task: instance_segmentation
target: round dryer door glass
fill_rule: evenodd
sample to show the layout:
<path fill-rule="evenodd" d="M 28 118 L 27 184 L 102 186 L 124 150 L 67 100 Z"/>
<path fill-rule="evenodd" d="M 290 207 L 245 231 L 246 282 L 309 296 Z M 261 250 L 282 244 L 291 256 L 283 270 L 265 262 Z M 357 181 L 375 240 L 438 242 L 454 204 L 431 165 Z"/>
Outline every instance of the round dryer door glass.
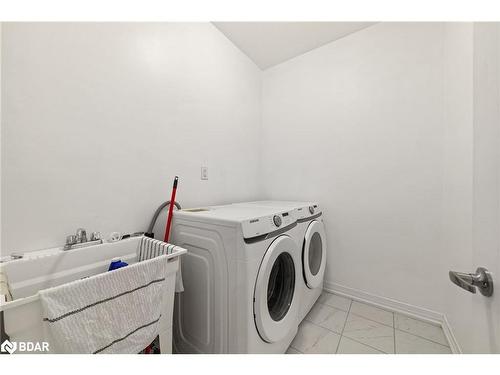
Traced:
<path fill-rule="evenodd" d="M 280 321 L 287 313 L 291 305 L 295 288 L 295 268 L 292 256 L 286 252 L 282 252 L 277 258 L 273 264 L 269 278 L 267 290 L 267 304 L 271 318 L 275 321 Z"/>
<path fill-rule="evenodd" d="M 281 235 L 272 241 L 264 255 L 257 274 L 253 299 L 255 324 L 259 335 L 266 342 L 273 343 L 295 335 L 297 331 L 299 307 L 297 281 L 300 276 L 301 264 L 300 251 L 295 241 L 287 235 Z"/>
<path fill-rule="evenodd" d="M 322 251 L 323 253 L 323 246 L 321 237 L 318 232 L 313 232 L 309 245 L 308 257 L 309 259 L 309 269 L 312 275 L 317 275 L 320 269 L 322 262 L 323 256 Z"/>
<path fill-rule="evenodd" d="M 323 224 L 321 221 L 313 220 L 308 227 L 305 234 L 302 261 L 303 259 L 303 273 L 305 282 L 308 288 L 312 289 L 320 287 L 323 281 L 326 264 L 326 237 Z"/>

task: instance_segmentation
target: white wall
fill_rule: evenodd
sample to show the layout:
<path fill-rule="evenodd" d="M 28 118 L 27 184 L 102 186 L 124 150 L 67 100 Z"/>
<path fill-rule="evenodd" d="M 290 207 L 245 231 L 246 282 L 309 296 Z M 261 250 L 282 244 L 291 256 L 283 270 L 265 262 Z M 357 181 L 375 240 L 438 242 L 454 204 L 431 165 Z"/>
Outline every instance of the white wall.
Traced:
<path fill-rule="evenodd" d="M 106 233 L 117 230 L 125 232 L 145 230 L 155 207 L 170 197 L 171 182 L 176 173 L 180 176 L 178 199 L 185 206 L 257 199 L 259 158 L 256 148 L 260 126 L 260 104 L 261 82 L 260 70 L 216 29 L 210 24 L 163 23 L 159 24 L 107 24 L 5 23 L 2 35 L 2 218 L 2 254 L 62 245 L 66 236 L 81 227 Z M 200 181 L 201 165 L 209 167 L 209 181 Z"/>
<path fill-rule="evenodd" d="M 445 180 L 444 167 L 457 164 L 456 157 L 461 150 L 448 150 L 443 147 L 446 139 L 456 138 L 461 142 L 467 142 L 471 113 L 470 105 L 460 109 L 462 113 L 446 113 L 446 107 L 465 104 L 468 99 L 467 94 L 450 99 L 456 102 L 446 102 L 446 90 L 454 90 L 445 74 L 460 74 L 461 65 L 456 73 L 448 73 L 445 44 L 455 42 L 461 35 L 449 35 L 453 30 L 440 23 L 414 24 L 381 23 L 368 28 L 270 69 L 263 74 L 263 147 L 265 192 L 273 198 L 316 199 L 324 205 L 329 251 L 326 281 L 330 286 L 339 284 L 346 287 L 441 312 L 445 309 L 444 300 L 449 281 L 447 275 L 448 268 L 442 230 Z M 447 115 L 451 120 L 465 116 L 463 128 L 453 135 L 445 125 Z M 468 180 L 459 171 L 452 171 L 455 179 Z M 458 190 L 452 200 L 471 193 Z M 464 157 L 470 169 L 471 149 Z M 471 213 L 467 201 L 459 210 Z M 471 82 L 458 82 L 460 89 Z M 467 55 L 468 50 L 455 52 Z"/>
<path fill-rule="evenodd" d="M 449 269 L 470 272 L 478 266 L 486 266 L 497 279 L 500 274 L 500 146 L 500 33 L 498 24 L 438 23 L 420 24 L 378 24 L 282 64 L 263 73 L 263 149 L 265 192 L 273 198 L 316 199 L 324 205 L 329 250 L 326 285 L 335 288 L 341 287 L 390 299 L 445 314 L 463 351 L 467 353 L 500 352 L 500 298 L 469 294 L 451 283 L 447 274 Z"/>

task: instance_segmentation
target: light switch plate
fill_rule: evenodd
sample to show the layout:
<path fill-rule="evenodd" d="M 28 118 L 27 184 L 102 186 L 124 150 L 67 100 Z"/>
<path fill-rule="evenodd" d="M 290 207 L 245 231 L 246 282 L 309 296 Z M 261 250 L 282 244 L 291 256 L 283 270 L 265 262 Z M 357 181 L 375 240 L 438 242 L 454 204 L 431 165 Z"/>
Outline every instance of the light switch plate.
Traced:
<path fill-rule="evenodd" d="M 201 180 L 208 180 L 208 167 L 201 167 Z"/>

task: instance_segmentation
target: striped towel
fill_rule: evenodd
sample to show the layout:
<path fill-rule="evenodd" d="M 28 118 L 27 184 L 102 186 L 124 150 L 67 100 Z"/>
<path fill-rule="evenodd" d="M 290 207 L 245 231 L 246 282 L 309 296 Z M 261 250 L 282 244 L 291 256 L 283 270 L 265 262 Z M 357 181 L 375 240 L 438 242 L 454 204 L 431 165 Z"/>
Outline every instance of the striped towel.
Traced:
<path fill-rule="evenodd" d="M 40 291 L 44 327 L 51 349 L 60 353 L 137 353 L 151 343 L 158 334 L 159 322 L 167 290 L 165 281 L 167 262 L 167 256 L 163 255 L 127 266 L 116 270 Z"/>
<path fill-rule="evenodd" d="M 143 236 L 140 241 L 138 255 L 138 260 L 142 261 L 156 257 L 161 255 L 165 255 L 172 254 L 177 246 L 172 244 L 171 244 L 158 240 Z"/>
<path fill-rule="evenodd" d="M 138 252 L 138 260 L 141 261 L 165 254 L 172 254 L 178 246 L 144 236 L 141 239 Z M 184 291 L 181 268 L 179 265 L 176 275 L 175 292 L 179 293 Z M 178 260 L 181 262 L 181 259 Z"/>

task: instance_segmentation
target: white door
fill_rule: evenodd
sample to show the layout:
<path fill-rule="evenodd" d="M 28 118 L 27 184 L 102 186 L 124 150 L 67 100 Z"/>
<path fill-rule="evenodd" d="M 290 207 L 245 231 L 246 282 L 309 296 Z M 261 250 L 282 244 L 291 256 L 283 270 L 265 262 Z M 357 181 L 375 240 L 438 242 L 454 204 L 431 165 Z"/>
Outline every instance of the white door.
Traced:
<path fill-rule="evenodd" d="M 305 282 L 308 288 L 312 289 L 320 287 L 323 281 L 326 264 L 326 237 L 323 223 L 318 220 L 313 220 L 309 224 L 305 234 L 302 254 L 303 272 Z"/>
<path fill-rule="evenodd" d="M 475 352 L 483 353 L 487 352 L 500 353 L 500 55 L 500 27 L 498 23 L 475 23 L 474 28 L 474 119 L 473 212 L 473 251 L 472 262 L 470 271 L 474 271 L 477 266 L 485 267 L 492 273 L 495 291 L 492 297 L 483 297 L 478 293 L 471 298 L 470 322 L 471 328 L 470 342 L 467 346 Z"/>
<path fill-rule="evenodd" d="M 271 343 L 279 341 L 297 330 L 298 320 L 298 309 L 299 305 L 297 281 L 300 274 L 300 260 L 298 247 L 290 237 L 283 235 L 274 240 L 268 248 L 260 266 L 255 287 L 254 298 L 254 309 L 255 321 L 259 335 L 265 341 Z"/>

